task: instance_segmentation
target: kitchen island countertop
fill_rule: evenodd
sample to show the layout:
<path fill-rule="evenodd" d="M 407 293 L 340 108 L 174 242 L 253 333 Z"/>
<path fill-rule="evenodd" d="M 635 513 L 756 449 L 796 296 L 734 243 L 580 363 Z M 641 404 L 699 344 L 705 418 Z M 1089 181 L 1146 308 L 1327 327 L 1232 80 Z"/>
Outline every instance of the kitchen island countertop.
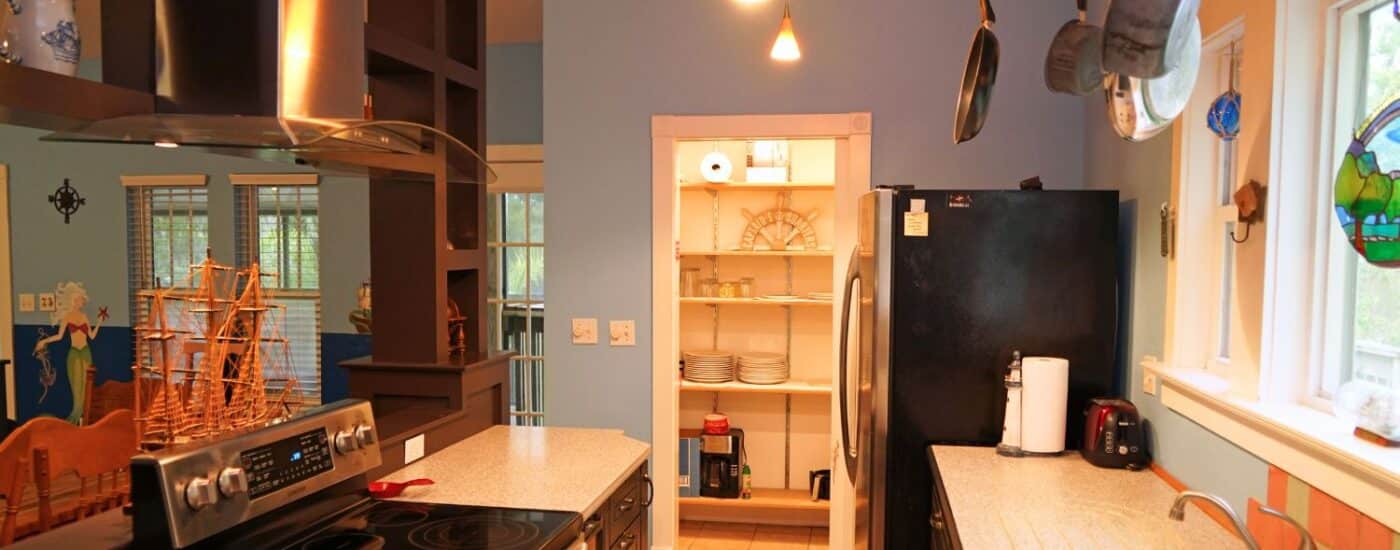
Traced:
<path fill-rule="evenodd" d="M 417 478 L 432 478 L 434 485 L 408 488 L 402 496 L 393 500 L 578 512 L 586 517 L 602 505 L 603 501 L 621 485 L 625 477 L 647 460 L 651 446 L 626 436 L 619 430 L 549 427 L 495 426 L 414 462 L 382 479 L 388 481 L 404 481 Z"/>
<path fill-rule="evenodd" d="M 1193 505 L 1187 506 L 1185 522 L 1171 521 L 1167 516 L 1177 492 L 1151 472 L 1097 468 L 1073 452 L 1056 457 L 1005 458 L 997 455 L 992 447 L 932 446 L 963 547 L 970 549 L 1068 548 L 1179 549 L 1209 548 L 1216 549 L 1245 548 L 1241 541 Z"/>

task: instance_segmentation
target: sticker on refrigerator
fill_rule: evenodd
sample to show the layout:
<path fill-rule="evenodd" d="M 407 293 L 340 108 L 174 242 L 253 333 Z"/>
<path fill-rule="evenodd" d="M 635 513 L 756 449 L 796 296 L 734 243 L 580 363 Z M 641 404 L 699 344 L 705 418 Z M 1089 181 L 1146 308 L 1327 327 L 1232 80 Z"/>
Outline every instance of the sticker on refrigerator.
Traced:
<path fill-rule="evenodd" d="M 947 207 L 952 208 L 963 209 L 972 207 L 972 199 L 969 194 L 961 193 L 952 193 L 948 195 Z"/>
<path fill-rule="evenodd" d="M 904 215 L 904 236 L 913 237 L 928 237 L 928 212 L 906 212 Z"/>

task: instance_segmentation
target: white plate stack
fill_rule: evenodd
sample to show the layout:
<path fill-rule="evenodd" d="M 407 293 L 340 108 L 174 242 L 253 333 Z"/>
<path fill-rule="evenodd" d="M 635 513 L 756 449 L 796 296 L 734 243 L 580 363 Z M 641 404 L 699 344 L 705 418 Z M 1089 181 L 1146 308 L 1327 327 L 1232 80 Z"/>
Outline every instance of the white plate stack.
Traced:
<path fill-rule="evenodd" d="M 731 352 L 716 350 L 701 350 L 684 352 L 684 378 L 690 381 L 704 383 L 720 383 L 733 381 L 735 377 L 735 365 L 734 356 Z"/>
<path fill-rule="evenodd" d="M 789 379 L 790 372 L 786 357 L 782 354 L 759 352 L 746 352 L 738 355 L 738 377 L 740 381 L 752 384 L 779 384 L 785 382 Z"/>

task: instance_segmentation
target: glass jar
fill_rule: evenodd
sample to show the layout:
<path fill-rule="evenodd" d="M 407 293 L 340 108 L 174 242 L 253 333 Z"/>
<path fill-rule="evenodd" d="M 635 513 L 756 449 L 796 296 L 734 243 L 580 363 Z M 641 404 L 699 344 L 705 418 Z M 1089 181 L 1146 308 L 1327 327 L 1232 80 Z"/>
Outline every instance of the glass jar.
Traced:
<path fill-rule="evenodd" d="M 744 277 L 739 280 L 739 297 L 746 298 L 754 298 L 754 277 Z"/>
<path fill-rule="evenodd" d="M 739 298 L 740 286 L 739 281 L 727 281 L 720 284 L 719 287 L 718 297 L 723 298 Z"/>
<path fill-rule="evenodd" d="M 718 296 L 719 288 L 719 284 L 717 278 L 708 278 L 701 280 L 699 287 L 699 296 L 702 297 L 712 298 Z"/>
<path fill-rule="evenodd" d="M 681 270 L 679 284 L 681 297 L 695 297 L 699 296 L 699 269 L 695 268 L 687 268 Z"/>

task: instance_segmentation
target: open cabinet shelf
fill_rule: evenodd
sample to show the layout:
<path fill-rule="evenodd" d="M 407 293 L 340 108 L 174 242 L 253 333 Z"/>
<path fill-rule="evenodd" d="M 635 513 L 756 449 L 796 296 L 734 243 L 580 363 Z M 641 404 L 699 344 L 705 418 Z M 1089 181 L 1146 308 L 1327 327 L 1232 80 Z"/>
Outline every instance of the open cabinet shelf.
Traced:
<path fill-rule="evenodd" d="M 765 306 L 799 306 L 822 307 L 831 307 L 833 302 L 829 300 L 803 299 L 773 299 L 751 298 L 698 298 L 686 297 L 678 299 L 681 304 L 720 305 Z"/>
<path fill-rule="evenodd" d="M 763 183 L 732 182 L 728 183 L 682 183 L 678 186 L 683 190 L 734 191 L 810 191 L 835 190 L 835 184 L 830 182 L 822 183 L 807 183 L 799 182 L 777 183 Z"/>
<path fill-rule="evenodd" d="M 790 380 L 784 383 L 767 385 L 761 384 L 753 384 L 737 381 L 718 383 L 704 383 L 680 380 L 680 392 L 742 393 L 778 394 L 795 395 L 830 395 L 833 387 L 828 383 L 813 383 L 797 380 Z"/>
<path fill-rule="evenodd" d="M 764 523 L 825 526 L 829 523 L 827 517 L 830 511 L 830 502 L 826 500 L 812 501 L 808 491 L 796 489 L 755 488 L 751 499 L 725 499 L 706 497 L 683 497 L 679 499 L 681 517 L 690 520 L 708 521 L 738 518 L 749 523 Z"/>
<path fill-rule="evenodd" d="M 819 250 L 682 250 L 679 254 L 682 258 L 691 257 L 804 257 L 831 258 L 834 254 L 832 250 Z"/>

